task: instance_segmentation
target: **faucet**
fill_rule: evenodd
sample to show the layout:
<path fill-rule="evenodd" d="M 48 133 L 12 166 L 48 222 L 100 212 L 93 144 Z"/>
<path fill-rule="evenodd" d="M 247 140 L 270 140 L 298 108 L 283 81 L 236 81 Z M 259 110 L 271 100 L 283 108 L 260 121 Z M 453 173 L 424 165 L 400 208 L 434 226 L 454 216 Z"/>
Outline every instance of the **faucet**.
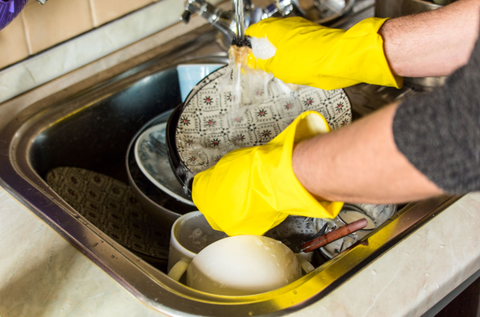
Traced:
<path fill-rule="evenodd" d="M 212 25 L 218 29 L 224 36 L 226 43 L 224 43 L 226 47 L 229 47 L 236 35 L 236 28 L 235 15 L 233 10 L 225 10 L 218 8 L 204 0 L 186 0 L 185 5 L 185 10 L 180 19 L 185 23 L 189 22 L 191 15 L 197 13 L 208 21 Z M 298 4 L 297 0 L 277 0 L 263 9 L 259 7 L 255 7 L 250 0 L 244 0 L 244 8 L 245 28 L 263 19 L 270 17 L 285 17 L 289 15 L 295 15 L 304 16 L 305 14 Z"/>

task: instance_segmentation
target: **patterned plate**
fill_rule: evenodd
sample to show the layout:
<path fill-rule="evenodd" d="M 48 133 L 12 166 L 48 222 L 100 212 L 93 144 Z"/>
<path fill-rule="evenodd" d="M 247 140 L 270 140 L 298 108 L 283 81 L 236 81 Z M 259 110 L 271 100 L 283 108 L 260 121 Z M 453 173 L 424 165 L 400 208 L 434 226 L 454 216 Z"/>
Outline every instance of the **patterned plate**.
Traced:
<path fill-rule="evenodd" d="M 152 137 L 165 146 L 165 137 L 166 123 L 161 123 L 148 129 L 139 136 L 135 145 L 135 159 L 142 173 L 154 184 L 169 195 L 182 202 L 189 205 L 194 206 L 193 202 L 184 193 L 183 188 L 177 179 L 173 172 L 166 155 L 162 155 L 156 152 L 149 144 Z"/>
<path fill-rule="evenodd" d="M 342 211 L 356 211 L 364 214 L 368 217 L 373 220 L 376 229 L 384 223 L 397 212 L 397 205 L 393 204 L 384 205 L 368 204 L 348 204 L 346 203 L 342 209 Z M 319 249 L 327 258 L 333 258 L 348 248 L 375 229 L 371 230 L 360 230 L 354 233 L 349 234 L 343 238 L 334 241 Z M 341 212 L 337 217 L 332 220 L 321 219 L 317 219 L 317 226 L 321 227 L 328 222 L 327 232 L 334 230 L 341 226 L 345 225 L 345 223 L 341 218 Z"/>
<path fill-rule="evenodd" d="M 180 161 L 190 174 L 194 175 L 214 165 L 220 158 L 233 149 L 266 144 L 287 127 L 300 113 L 310 110 L 316 111 L 322 114 L 334 130 L 350 123 L 352 118 L 350 102 L 343 89 L 326 91 L 316 88 L 303 86 L 291 91 L 287 86 L 275 78 L 257 84 L 253 83 L 247 83 L 249 90 L 262 97 L 261 102 L 242 108 L 233 115 L 232 90 L 227 88 L 232 86 L 230 67 L 223 67 L 208 76 L 194 88 L 188 97 L 176 123 L 175 137 L 176 147 Z"/>
<path fill-rule="evenodd" d="M 170 232 L 159 228 L 151 218 L 142 208 L 133 194 L 129 186 L 119 181 L 101 174 L 82 169 L 70 167 L 60 167 L 52 170 L 48 173 L 46 179 L 49 186 L 70 205 L 97 228 L 125 247 L 141 255 L 145 255 L 149 258 L 164 261 L 168 261 L 168 256 Z"/>

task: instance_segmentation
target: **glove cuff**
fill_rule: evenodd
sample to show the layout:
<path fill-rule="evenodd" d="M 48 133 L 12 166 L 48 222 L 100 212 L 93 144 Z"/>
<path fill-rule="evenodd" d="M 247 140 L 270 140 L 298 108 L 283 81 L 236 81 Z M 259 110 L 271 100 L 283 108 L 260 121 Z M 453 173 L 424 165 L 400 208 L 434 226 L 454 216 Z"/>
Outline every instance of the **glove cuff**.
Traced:
<path fill-rule="evenodd" d="M 308 139 L 317 135 L 326 133 L 331 131 L 331 129 L 323 116 L 317 112 L 313 111 L 308 111 L 303 113 L 284 131 L 287 136 L 283 141 L 281 137 L 276 140 L 283 143 L 283 151 L 282 155 L 287 162 L 280 166 L 288 166 L 288 169 L 277 172 L 284 175 L 281 179 L 283 186 L 288 183 L 288 189 L 285 193 L 286 199 L 292 200 L 298 206 L 293 206 L 288 214 L 318 218 L 334 218 L 340 211 L 343 206 L 343 202 L 332 202 L 324 200 L 319 201 L 305 189 L 296 176 L 293 170 L 292 159 L 294 147 L 296 143 Z M 295 129 L 294 134 L 287 130 Z M 277 185 L 282 187 L 282 184 Z M 296 196 L 293 199 L 292 195 Z"/>
<path fill-rule="evenodd" d="M 403 78 L 393 73 L 386 58 L 383 47 L 383 39 L 377 32 L 389 18 L 368 18 L 356 24 L 344 33 L 333 46 L 329 53 L 323 58 L 319 65 L 323 65 L 321 73 L 327 76 L 338 77 L 340 73 L 343 77 L 338 80 L 337 85 L 334 80 L 329 87 L 321 87 L 327 89 L 336 89 L 363 82 L 371 84 L 401 88 L 403 84 Z M 346 80 L 351 82 L 347 85 Z"/>
<path fill-rule="evenodd" d="M 403 77 L 397 75 L 392 71 L 385 55 L 384 49 L 383 40 L 382 36 L 378 33 L 380 29 L 386 21 L 391 18 L 377 18 L 374 17 L 363 20 L 356 25 L 362 26 L 362 24 L 371 24 L 376 38 L 377 38 L 375 50 L 378 55 L 379 68 L 382 69 L 381 75 L 376 78 L 372 77 L 373 84 L 375 84 L 387 86 L 391 86 L 400 89 L 403 85 Z"/>

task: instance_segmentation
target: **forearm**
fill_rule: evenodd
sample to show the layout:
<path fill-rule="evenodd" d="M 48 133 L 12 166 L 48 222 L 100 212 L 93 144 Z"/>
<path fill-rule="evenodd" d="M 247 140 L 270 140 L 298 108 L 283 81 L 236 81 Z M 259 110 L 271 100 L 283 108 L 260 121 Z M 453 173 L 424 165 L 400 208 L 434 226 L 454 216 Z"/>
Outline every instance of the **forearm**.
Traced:
<path fill-rule="evenodd" d="M 461 66 L 467 63 L 478 35 L 480 8 L 480 0 L 460 0 L 437 10 L 388 20 L 379 31 L 384 41 L 384 48 L 386 57 L 393 72 L 401 76 L 412 77 L 439 76 L 448 75 Z"/>
<path fill-rule="evenodd" d="M 441 194 L 443 192 L 422 174 L 398 151 L 393 138 L 392 125 L 393 119 L 397 105 L 392 105 L 358 121 L 349 126 L 325 135 L 319 136 L 300 143 L 295 147 L 293 155 L 293 166 L 294 172 L 301 184 L 313 195 L 334 201 L 340 201 L 368 203 L 394 203 L 418 200 Z"/>

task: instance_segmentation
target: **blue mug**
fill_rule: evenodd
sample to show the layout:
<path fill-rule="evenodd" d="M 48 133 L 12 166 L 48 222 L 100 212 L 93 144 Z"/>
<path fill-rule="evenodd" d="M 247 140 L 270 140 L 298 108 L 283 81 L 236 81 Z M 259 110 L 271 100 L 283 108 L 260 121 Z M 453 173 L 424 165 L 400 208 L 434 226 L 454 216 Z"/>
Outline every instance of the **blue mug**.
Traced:
<path fill-rule="evenodd" d="M 182 101 L 183 103 L 192 89 L 203 79 L 211 73 L 223 66 L 223 64 L 186 64 L 177 66 L 178 78 L 180 86 L 180 89 Z"/>

